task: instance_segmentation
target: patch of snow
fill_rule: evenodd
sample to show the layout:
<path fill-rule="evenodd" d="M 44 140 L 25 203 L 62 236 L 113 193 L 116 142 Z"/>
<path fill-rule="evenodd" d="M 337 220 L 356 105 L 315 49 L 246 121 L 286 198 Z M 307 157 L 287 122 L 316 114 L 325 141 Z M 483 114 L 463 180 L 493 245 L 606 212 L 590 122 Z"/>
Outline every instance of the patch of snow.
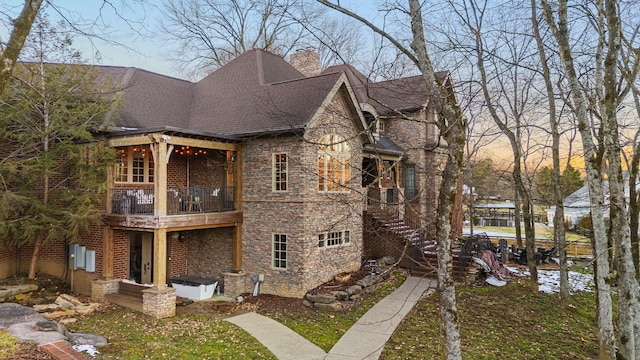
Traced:
<path fill-rule="evenodd" d="M 547 293 L 555 293 L 559 292 L 560 284 L 560 274 L 559 270 L 542 270 L 538 269 L 538 275 L 539 291 Z M 585 274 L 573 271 L 568 271 L 568 279 L 570 288 L 570 292 L 577 292 L 582 291 L 593 292 L 593 274 Z M 529 277 L 530 274 L 528 268 L 521 273 Z M 508 269 L 515 272 L 520 271 L 516 268 L 512 267 L 508 267 Z"/>
<path fill-rule="evenodd" d="M 87 353 L 88 355 L 92 357 L 96 357 L 99 353 L 99 351 L 92 345 L 74 345 L 71 347 L 77 351 Z"/>

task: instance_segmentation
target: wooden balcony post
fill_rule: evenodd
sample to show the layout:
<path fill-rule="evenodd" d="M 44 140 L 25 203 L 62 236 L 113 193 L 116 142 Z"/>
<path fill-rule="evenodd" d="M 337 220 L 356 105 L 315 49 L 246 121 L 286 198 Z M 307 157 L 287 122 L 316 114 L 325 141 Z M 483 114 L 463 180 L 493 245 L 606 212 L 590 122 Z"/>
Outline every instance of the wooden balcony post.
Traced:
<path fill-rule="evenodd" d="M 153 253 L 153 284 L 155 288 L 165 288 L 167 285 L 166 281 L 167 277 L 166 273 L 167 267 L 167 237 L 166 239 L 167 232 L 165 228 L 154 229 L 154 235 L 153 242 L 154 246 Z"/>
<path fill-rule="evenodd" d="M 235 176 L 235 184 L 234 199 L 235 209 L 241 212 L 242 208 L 242 187 L 243 181 L 242 176 L 243 172 L 242 170 L 243 158 L 242 149 L 239 145 L 236 151 L 236 155 Z"/>
<path fill-rule="evenodd" d="M 106 278 L 113 277 L 114 265 L 114 233 L 112 228 L 108 226 L 103 226 L 103 263 L 102 276 Z"/>
<path fill-rule="evenodd" d="M 156 150 L 154 155 L 156 155 L 158 159 L 154 159 L 154 184 L 155 182 L 154 191 L 155 195 L 154 204 L 154 214 L 157 216 L 162 216 L 167 215 L 167 164 L 168 160 L 167 153 L 167 143 L 160 137 L 158 143 L 152 144 Z"/>

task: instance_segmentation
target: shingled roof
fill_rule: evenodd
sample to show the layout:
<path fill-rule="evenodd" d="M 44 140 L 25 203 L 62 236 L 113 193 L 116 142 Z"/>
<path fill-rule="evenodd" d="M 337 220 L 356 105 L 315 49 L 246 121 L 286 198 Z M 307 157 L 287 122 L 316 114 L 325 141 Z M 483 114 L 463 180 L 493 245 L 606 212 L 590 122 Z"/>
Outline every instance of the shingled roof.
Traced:
<path fill-rule="evenodd" d="M 273 132 L 296 131 L 304 129 L 336 86 L 340 86 L 340 73 L 330 73 L 308 78 L 295 69 L 279 56 L 262 50 L 250 50 L 233 60 L 196 83 L 165 76 L 133 68 L 103 66 L 100 70 L 123 88 L 124 103 L 118 114 L 109 119 L 117 128 L 136 129 L 167 127 L 185 129 L 224 136 L 241 136 Z"/>
<path fill-rule="evenodd" d="M 379 114 L 386 114 L 396 111 L 411 111 L 418 110 L 427 104 L 428 100 L 426 93 L 426 85 L 423 76 L 411 76 L 391 80 L 376 82 L 371 80 L 352 66 L 347 64 L 332 66 L 324 70 L 322 74 L 337 72 L 345 72 L 354 90 L 355 95 L 360 103 L 367 103 L 374 107 Z M 449 74 L 448 72 L 444 71 L 435 74 L 439 80 L 445 81 Z"/>

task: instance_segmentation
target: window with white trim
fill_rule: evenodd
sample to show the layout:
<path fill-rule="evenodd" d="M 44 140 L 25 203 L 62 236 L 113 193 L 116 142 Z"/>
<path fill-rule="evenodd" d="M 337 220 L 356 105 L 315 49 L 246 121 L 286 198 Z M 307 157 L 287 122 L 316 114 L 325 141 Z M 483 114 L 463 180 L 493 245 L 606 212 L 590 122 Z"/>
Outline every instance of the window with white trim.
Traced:
<path fill-rule="evenodd" d="M 318 234 L 318 246 L 319 248 L 340 246 L 341 245 L 350 243 L 350 233 L 348 229 L 344 231 L 335 231 Z"/>
<path fill-rule="evenodd" d="M 273 168 L 272 179 L 273 187 L 273 191 L 288 191 L 288 158 L 286 153 L 275 153 L 272 157 Z"/>
<path fill-rule="evenodd" d="M 283 234 L 273 234 L 272 245 L 272 264 L 274 268 L 279 269 L 287 269 L 287 235 Z"/>
<path fill-rule="evenodd" d="M 349 192 L 348 183 L 350 179 L 350 146 L 342 136 L 335 134 L 327 134 L 320 141 L 318 156 L 318 191 L 323 192 Z"/>
<path fill-rule="evenodd" d="M 114 171 L 114 180 L 118 183 L 154 183 L 154 162 L 151 150 L 148 144 L 140 146 L 130 146 L 116 149 L 116 157 Z"/>

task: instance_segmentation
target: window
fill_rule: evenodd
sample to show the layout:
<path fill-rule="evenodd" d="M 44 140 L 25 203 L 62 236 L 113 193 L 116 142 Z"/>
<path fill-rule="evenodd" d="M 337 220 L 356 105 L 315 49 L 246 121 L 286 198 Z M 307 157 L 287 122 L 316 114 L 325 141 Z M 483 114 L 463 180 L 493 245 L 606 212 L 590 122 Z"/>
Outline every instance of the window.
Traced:
<path fill-rule="evenodd" d="M 116 149 L 116 156 L 114 178 L 116 182 L 125 183 L 154 183 L 154 163 L 151 148 L 147 145 L 142 146 L 133 146 Z"/>
<path fill-rule="evenodd" d="M 273 166 L 273 179 L 272 177 L 273 185 L 273 191 L 287 191 L 288 187 L 288 161 L 287 154 L 283 153 L 273 154 L 273 160 L 272 158 Z"/>
<path fill-rule="evenodd" d="M 385 128 L 385 124 L 383 120 L 379 119 L 377 119 L 376 122 L 377 132 L 379 133 L 383 133 Z"/>
<path fill-rule="evenodd" d="M 408 201 L 416 201 L 418 192 L 417 190 L 415 178 L 415 165 L 411 164 L 407 164 L 405 167 L 405 199 Z"/>
<path fill-rule="evenodd" d="M 336 231 L 332 232 L 322 233 L 318 235 L 318 248 L 329 247 L 333 247 L 341 245 L 350 243 L 350 233 L 347 229 L 346 231 Z"/>
<path fill-rule="evenodd" d="M 287 235 L 283 234 L 273 234 L 272 257 L 272 263 L 274 268 L 281 269 L 287 269 Z"/>
<path fill-rule="evenodd" d="M 345 192 L 349 191 L 348 184 L 350 177 L 350 150 L 349 145 L 343 137 L 334 134 L 330 134 L 323 137 L 320 142 L 318 157 L 318 191 L 325 192 Z"/>

